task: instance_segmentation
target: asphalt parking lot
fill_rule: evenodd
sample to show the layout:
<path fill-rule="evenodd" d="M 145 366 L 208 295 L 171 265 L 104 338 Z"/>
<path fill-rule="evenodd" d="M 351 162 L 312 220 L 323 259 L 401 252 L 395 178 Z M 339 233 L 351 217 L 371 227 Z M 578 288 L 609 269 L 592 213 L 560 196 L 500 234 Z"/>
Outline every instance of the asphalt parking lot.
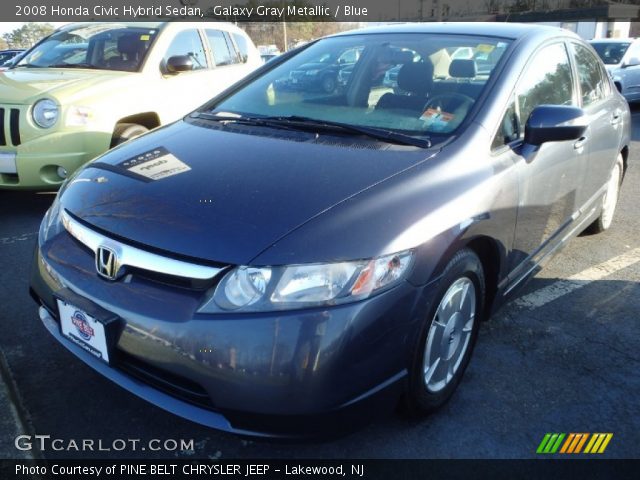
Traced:
<path fill-rule="evenodd" d="M 634 110 L 634 140 L 627 174 L 613 228 L 603 235 L 577 237 L 545 270 L 532 280 L 518 298 L 483 325 L 473 360 L 456 395 L 442 411 L 418 422 L 390 412 L 381 412 L 376 422 L 343 438 L 314 443 L 279 443 L 246 440 L 204 428 L 160 410 L 112 384 L 72 356 L 45 331 L 38 318 L 36 307 L 28 295 L 28 272 L 39 222 L 53 198 L 51 194 L 28 192 L 0 192 L 0 347 L 15 391 L 9 391 L 27 433 L 48 435 L 65 440 L 93 439 L 109 445 L 113 439 L 194 439 L 194 452 L 135 451 L 107 452 L 44 451 L 34 453 L 49 458 L 179 457 L 194 458 L 510 458 L 535 457 L 538 444 L 546 432 L 613 432 L 613 437 L 603 456 L 610 458 L 640 458 L 640 320 L 640 126 L 640 110 Z M 0 419 L 0 458 L 15 458 L 22 454 L 13 447 L 12 413 L 5 411 Z"/>

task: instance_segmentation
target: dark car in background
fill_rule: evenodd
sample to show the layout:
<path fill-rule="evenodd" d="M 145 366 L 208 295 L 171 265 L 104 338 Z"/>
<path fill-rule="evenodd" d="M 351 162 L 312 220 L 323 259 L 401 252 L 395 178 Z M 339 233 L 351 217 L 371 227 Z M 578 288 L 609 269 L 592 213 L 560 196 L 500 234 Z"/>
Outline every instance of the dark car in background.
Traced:
<path fill-rule="evenodd" d="M 25 54 L 26 50 L 22 49 L 15 49 L 9 50 L 0 51 L 0 71 L 5 70 L 10 67 L 16 62 Z"/>
<path fill-rule="evenodd" d="M 325 53 L 320 56 L 290 72 L 288 80 L 288 85 L 297 89 L 309 89 L 318 90 L 327 93 L 332 93 L 344 81 L 341 77 L 341 72 L 345 71 L 344 75 L 348 75 L 349 72 L 358 59 L 361 51 L 361 48 L 353 48 L 340 53 L 339 57 L 333 57 L 331 53 Z"/>
<path fill-rule="evenodd" d="M 24 49 L 9 49 L 7 50 L 0 50 L 0 66 L 4 65 L 4 64 L 25 51 Z"/>
<path fill-rule="evenodd" d="M 75 173 L 65 182 L 41 224 L 32 270 L 31 292 L 39 307 L 39 317 L 50 334 L 78 358 L 125 389 L 170 412 L 211 427 L 241 434 L 276 436 L 314 435 L 353 427 L 355 419 L 371 417 L 401 400 L 412 413 L 426 414 L 445 404 L 457 387 L 469 362 L 481 323 L 572 238 L 586 228 L 599 232 L 611 226 L 630 145 L 630 112 L 592 48 L 573 33 L 557 28 L 514 24 L 452 23 L 388 26 L 344 33 L 317 41 L 252 74 L 187 117 L 113 149 Z M 276 88 L 297 75 L 333 65 L 348 52 L 359 52 L 343 89 L 317 89 L 315 82 L 301 84 L 298 90 Z M 398 68 L 397 90 L 383 84 L 388 70 Z M 469 58 L 451 58 L 450 51 L 469 49 Z M 72 394 L 91 396 L 81 384 Z M 476 66 L 477 53 L 483 54 L 483 69 Z"/>

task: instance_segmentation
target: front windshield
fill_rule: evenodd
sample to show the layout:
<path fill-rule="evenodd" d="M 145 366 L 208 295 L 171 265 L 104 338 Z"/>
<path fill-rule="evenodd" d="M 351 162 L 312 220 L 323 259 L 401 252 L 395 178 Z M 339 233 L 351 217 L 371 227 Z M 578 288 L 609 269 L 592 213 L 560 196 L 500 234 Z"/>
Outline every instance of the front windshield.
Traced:
<path fill-rule="evenodd" d="M 610 65 L 615 65 L 621 62 L 626 52 L 631 44 L 626 42 L 625 43 L 617 42 L 601 42 L 595 43 L 595 42 L 591 44 L 605 64 Z"/>
<path fill-rule="evenodd" d="M 56 32 L 30 51 L 13 68 L 85 68 L 107 70 L 132 71 L 138 71 L 157 33 L 157 29 L 139 27 L 135 26 L 131 27 L 119 24 L 97 24 L 80 26 L 78 28 Z"/>
<path fill-rule="evenodd" d="M 204 107 L 219 115 L 239 114 L 246 116 L 273 117 L 299 117 L 328 122 L 336 122 L 364 127 L 376 127 L 414 136 L 428 136 L 432 134 L 450 135 L 467 115 L 474 103 L 480 96 L 497 63 L 509 44 L 508 40 L 474 36 L 430 34 L 362 34 L 328 38 L 317 42 L 216 105 Z"/>

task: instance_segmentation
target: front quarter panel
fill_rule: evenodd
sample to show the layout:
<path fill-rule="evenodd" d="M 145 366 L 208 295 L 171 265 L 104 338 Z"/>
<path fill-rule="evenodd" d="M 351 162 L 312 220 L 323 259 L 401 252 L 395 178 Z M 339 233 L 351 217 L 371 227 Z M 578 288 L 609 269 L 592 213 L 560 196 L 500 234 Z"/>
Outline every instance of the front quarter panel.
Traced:
<path fill-rule="evenodd" d="M 346 201 L 307 223 L 272 246 L 252 260 L 252 265 L 273 265 L 338 261 L 368 258 L 409 249 L 417 249 L 417 258 L 411 280 L 415 284 L 423 284 L 437 277 L 450 257 L 467 243 L 480 236 L 489 238 L 504 256 L 512 243 L 517 203 L 517 184 L 513 165 L 502 158 L 489 156 L 489 135 L 480 125 L 472 125 L 463 135 L 434 157 Z"/>

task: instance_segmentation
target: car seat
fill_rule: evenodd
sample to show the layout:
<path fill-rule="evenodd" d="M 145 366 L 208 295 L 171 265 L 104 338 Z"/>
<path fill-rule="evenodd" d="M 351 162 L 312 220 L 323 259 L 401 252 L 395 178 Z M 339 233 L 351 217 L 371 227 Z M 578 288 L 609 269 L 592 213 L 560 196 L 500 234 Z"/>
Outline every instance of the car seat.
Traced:
<path fill-rule="evenodd" d="M 433 84 L 433 73 L 434 69 L 433 64 L 429 61 L 424 62 L 408 63 L 402 66 L 398 74 L 398 87 L 407 94 L 386 93 L 381 97 L 376 106 L 376 110 L 387 109 L 397 109 L 421 112 L 427 100 Z"/>
<path fill-rule="evenodd" d="M 136 70 L 143 55 L 146 49 L 146 42 L 140 39 L 140 34 L 126 34 L 119 37 L 117 43 L 118 56 L 110 58 L 107 62 L 108 66 L 116 70 L 120 70 L 131 71 Z"/>

